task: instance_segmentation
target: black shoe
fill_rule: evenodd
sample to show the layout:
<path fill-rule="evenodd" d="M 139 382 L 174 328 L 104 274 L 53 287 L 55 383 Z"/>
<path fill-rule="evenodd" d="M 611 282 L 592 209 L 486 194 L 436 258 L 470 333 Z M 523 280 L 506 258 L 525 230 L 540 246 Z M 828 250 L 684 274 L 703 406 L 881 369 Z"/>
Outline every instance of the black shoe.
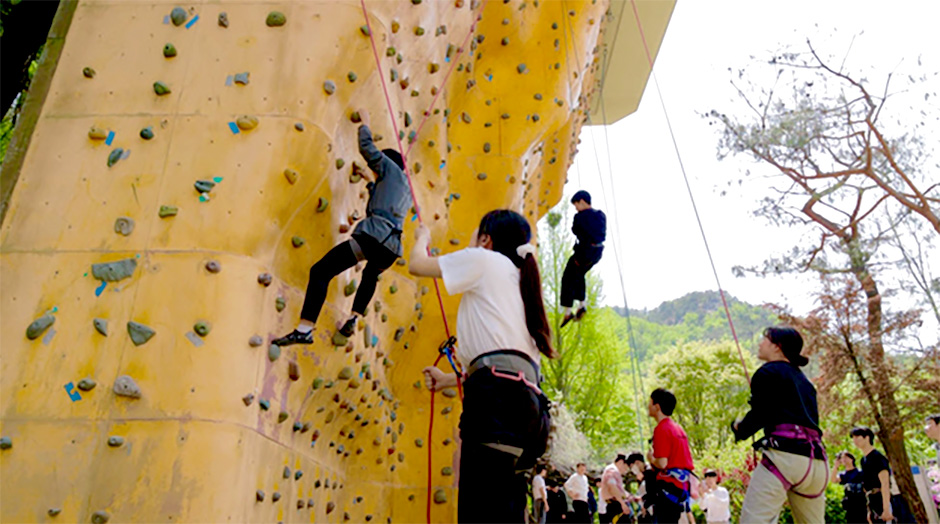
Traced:
<path fill-rule="evenodd" d="M 308 345 L 313 343 L 312 331 L 303 334 L 296 329 L 289 334 L 274 340 L 272 344 L 282 347 L 297 344 L 306 344 Z"/>
<path fill-rule="evenodd" d="M 579 321 L 580 321 L 587 311 L 585 306 L 582 306 L 575 314 L 575 319 Z"/>
<path fill-rule="evenodd" d="M 354 316 L 347 320 L 345 324 L 339 329 L 339 333 L 348 338 L 352 336 L 354 333 L 356 325 L 356 317 Z"/>
<path fill-rule="evenodd" d="M 573 314 L 569 313 L 564 316 L 564 317 L 559 327 L 562 328 L 576 317 Z"/>

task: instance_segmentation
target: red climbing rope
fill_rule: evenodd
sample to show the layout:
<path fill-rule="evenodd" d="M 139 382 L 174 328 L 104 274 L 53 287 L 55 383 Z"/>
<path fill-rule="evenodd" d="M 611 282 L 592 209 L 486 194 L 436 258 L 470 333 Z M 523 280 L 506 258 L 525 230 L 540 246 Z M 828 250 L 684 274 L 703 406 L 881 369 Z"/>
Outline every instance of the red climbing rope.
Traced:
<path fill-rule="evenodd" d="M 444 77 L 440 88 L 433 98 L 429 107 L 424 113 L 424 117 L 415 131 L 415 139 L 406 152 L 402 146 L 401 137 L 398 129 L 390 96 L 385 80 L 366 5 L 365 0 L 360 0 L 376 65 L 379 72 L 379 76 L 396 140 L 405 165 L 404 169 L 416 215 L 419 223 L 424 224 L 408 165 L 407 155 L 410 153 L 420 131 L 432 113 L 433 108 L 456 64 L 457 60 L 475 29 L 479 16 L 475 17 L 466 37 L 454 56 L 450 67 Z M 428 469 L 427 502 L 426 514 L 428 524 L 431 520 L 432 480 L 432 452 L 435 393 L 432 389 L 430 401 L 430 415 L 428 435 Z M 451 333 L 447 319 L 438 281 L 435 277 L 433 280 L 446 335 L 450 339 Z M 462 386 L 458 375 L 457 386 L 459 398 L 463 398 Z M 434 367 L 438 365 L 444 353 L 439 354 L 433 365 Z M 484 0 L 480 9 L 481 14 L 486 1 Z"/>

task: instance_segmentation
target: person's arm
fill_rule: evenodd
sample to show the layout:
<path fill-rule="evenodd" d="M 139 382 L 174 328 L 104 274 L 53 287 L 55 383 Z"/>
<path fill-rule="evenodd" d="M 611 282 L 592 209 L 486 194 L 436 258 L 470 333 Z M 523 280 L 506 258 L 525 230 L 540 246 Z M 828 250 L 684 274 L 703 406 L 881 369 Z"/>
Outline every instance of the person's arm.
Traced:
<path fill-rule="evenodd" d="M 445 373 L 435 366 L 424 367 L 422 371 L 425 377 L 425 384 L 429 390 L 434 391 L 457 386 L 459 378 L 455 373 Z"/>
<path fill-rule="evenodd" d="M 409 261 L 409 272 L 413 275 L 421 277 L 427 277 L 440 278 L 442 274 L 438 259 L 429 255 L 428 248 L 430 240 L 430 233 L 427 227 L 423 224 L 418 226 L 415 232 L 415 243 L 412 248 Z"/>
<path fill-rule="evenodd" d="M 762 367 L 755 372 L 751 381 L 751 397 L 749 401 L 752 409 L 739 421 L 732 423 L 732 429 L 736 441 L 745 440 L 764 427 L 764 419 L 770 408 L 774 394 L 772 385 L 768 384 L 770 378 L 767 371 Z"/>
<path fill-rule="evenodd" d="M 657 426 L 653 433 L 651 449 L 647 452 L 647 460 L 653 467 L 661 470 L 666 468 L 672 444 L 671 440 L 659 430 L 661 426 Z"/>
<path fill-rule="evenodd" d="M 571 498 L 574 500 L 577 489 L 576 482 L 576 478 L 577 474 L 575 473 L 567 479 L 563 486 L 564 489 Z"/>
<path fill-rule="evenodd" d="M 890 502 L 890 473 L 888 469 L 879 470 L 878 476 L 880 483 L 880 492 L 883 503 L 883 510 L 881 515 L 881 519 L 886 522 L 893 520 L 893 517 Z"/>
<path fill-rule="evenodd" d="M 368 165 L 377 176 L 379 180 L 384 177 L 385 171 L 382 164 L 385 162 L 393 162 L 385 157 L 381 150 L 375 145 L 370 128 L 370 117 L 365 109 L 359 109 L 361 123 L 358 129 L 358 139 L 359 151 L 361 155 L 366 161 Z"/>
<path fill-rule="evenodd" d="M 647 454 L 647 461 L 657 469 L 665 469 L 668 462 L 668 457 L 658 458 L 654 456 L 654 450 L 650 449 Z"/>

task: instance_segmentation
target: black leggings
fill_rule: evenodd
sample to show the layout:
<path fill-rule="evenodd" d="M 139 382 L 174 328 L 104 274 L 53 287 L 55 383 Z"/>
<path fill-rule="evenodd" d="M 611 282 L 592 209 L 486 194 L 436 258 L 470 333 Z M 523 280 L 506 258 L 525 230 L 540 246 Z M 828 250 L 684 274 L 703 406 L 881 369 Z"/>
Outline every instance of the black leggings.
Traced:
<path fill-rule="evenodd" d="M 352 240 L 339 243 L 311 267 L 305 298 L 300 318 L 315 323 L 321 310 L 327 294 L 329 283 L 335 276 L 357 264 L 359 260 L 353 247 Z M 378 276 L 395 262 L 399 256 L 368 235 L 356 235 L 352 238 L 360 246 L 363 258 L 367 261 L 353 303 L 352 311 L 363 316 L 374 293 Z"/>
<path fill-rule="evenodd" d="M 569 259 L 563 273 L 561 287 L 560 305 L 564 307 L 572 307 L 574 300 L 585 301 L 586 289 L 585 277 L 587 273 L 601 258 L 603 251 L 603 247 L 590 247 L 585 249 L 576 249 L 574 253 Z"/>

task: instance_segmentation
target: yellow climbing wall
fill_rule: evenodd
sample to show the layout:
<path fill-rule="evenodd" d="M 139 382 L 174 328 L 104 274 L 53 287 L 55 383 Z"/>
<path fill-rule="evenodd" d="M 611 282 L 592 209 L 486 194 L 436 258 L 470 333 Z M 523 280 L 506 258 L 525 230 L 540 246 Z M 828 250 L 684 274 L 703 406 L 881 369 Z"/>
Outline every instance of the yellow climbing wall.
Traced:
<path fill-rule="evenodd" d="M 0 363 L 1 434 L 12 446 L 0 451 L 0 518 L 5 521 L 288 522 L 424 522 L 428 447 L 432 450 L 433 521 L 455 520 L 458 399 L 437 395 L 434 434 L 428 439 L 429 394 L 418 381 L 445 335 L 432 281 L 411 279 L 402 263 L 383 274 L 366 323 L 346 344 L 334 345 L 333 332 L 348 313 L 361 266 L 340 275 L 332 285 L 311 346 L 270 347 L 269 340 L 292 329 L 298 317 L 310 264 L 347 235 L 364 210 L 367 190 L 355 171 L 365 165 L 357 152 L 353 111 L 367 109 L 380 147 L 397 147 L 391 116 L 401 131 L 419 204 L 441 253 L 465 247 L 483 212 L 504 206 L 521 211 L 533 222 L 559 200 L 593 83 L 607 2 L 402 0 L 366 2 L 382 70 L 377 69 L 361 5 L 354 1 L 203 1 L 180 5 L 184 16 L 170 17 L 175 4 L 159 1 L 82 1 L 77 5 L 63 51 L 2 227 L 2 359 Z M 129 321 L 156 332 L 149 340 L 132 341 Z M 457 299 L 444 296 L 448 319 L 453 330 Z M 117 393 L 129 376 L 140 398 Z M 380 79 L 385 78 L 394 111 L 389 115 Z M 404 236 L 407 256 L 414 222 L 408 222 Z M 155 81 L 170 92 L 158 96 Z"/>

